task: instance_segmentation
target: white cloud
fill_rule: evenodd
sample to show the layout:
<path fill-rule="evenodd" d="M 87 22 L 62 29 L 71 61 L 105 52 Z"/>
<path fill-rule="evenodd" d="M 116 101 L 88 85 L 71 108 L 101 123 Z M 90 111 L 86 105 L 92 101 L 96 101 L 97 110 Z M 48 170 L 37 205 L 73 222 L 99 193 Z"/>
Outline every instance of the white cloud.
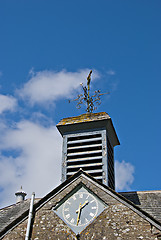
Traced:
<path fill-rule="evenodd" d="M 17 104 L 17 100 L 13 97 L 12 96 L 8 96 L 0 94 L 0 114 L 7 110 L 12 111 L 16 108 Z"/>
<path fill-rule="evenodd" d="M 134 171 L 134 167 L 131 163 L 123 161 L 121 162 L 117 161 L 115 162 L 116 178 L 116 189 L 119 190 L 128 190 L 130 189 L 130 185 L 132 184 L 134 180 L 134 175 L 133 177 Z"/>
<path fill-rule="evenodd" d="M 82 69 L 76 72 L 68 72 L 65 70 L 59 71 L 61 72 L 48 71 L 44 71 L 33 73 L 33 69 L 32 72 L 31 79 L 26 83 L 22 89 L 18 90 L 18 94 L 23 98 L 29 100 L 31 104 L 39 103 L 40 104 L 48 102 L 54 101 L 63 97 L 69 98 L 73 92 L 75 90 L 79 87 L 80 83 L 85 82 L 90 70 L 88 69 Z M 95 71 L 93 75 L 92 74 L 92 79 L 98 78 L 99 76 L 98 72 Z"/>
<path fill-rule="evenodd" d="M 36 193 L 36 197 L 41 197 L 47 193 L 55 187 L 60 183 L 61 157 L 61 137 L 57 130 L 54 126 L 48 128 L 32 122 L 26 121 L 22 121 L 17 124 L 16 129 L 8 129 L 3 139 L 0 143 L 0 150 L 12 150 L 12 155 L 15 150 L 18 156 L 4 157 L 2 154 L 0 157 L 0 186 L 3 190 L 3 194 L 1 194 L 0 202 L 2 206 L 13 203 L 16 201 L 14 194 L 20 187 L 22 185 L 24 190 L 28 193 L 29 198 L 34 190 Z"/>

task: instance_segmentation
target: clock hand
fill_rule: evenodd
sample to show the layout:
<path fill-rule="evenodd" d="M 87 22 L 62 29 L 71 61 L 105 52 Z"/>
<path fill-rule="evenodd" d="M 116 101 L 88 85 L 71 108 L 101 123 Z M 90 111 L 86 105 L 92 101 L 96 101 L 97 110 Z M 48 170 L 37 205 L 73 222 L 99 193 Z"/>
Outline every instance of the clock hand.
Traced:
<path fill-rule="evenodd" d="M 81 209 L 87 204 L 88 204 L 88 201 L 85 201 L 84 204 L 80 205 L 82 204 L 80 202 L 78 210 L 76 210 L 76 213 L 78 213 L 77 220 L 77 225 L 78 225 L 80 218 Z"/>
<path fill-rule="evenodd" d="M 88 201 L 85 201 L 84 204 L 81 205 L 81 210 L 87 203 L 88 205 Z"/>
<path fill-rule="evenodd" d="M 78 213 L 77 220 L 77 227 L 79 222 L 81 209 L 81 204 L 80 202 L 78 210 L 76 210 L 76 213 Z"/>

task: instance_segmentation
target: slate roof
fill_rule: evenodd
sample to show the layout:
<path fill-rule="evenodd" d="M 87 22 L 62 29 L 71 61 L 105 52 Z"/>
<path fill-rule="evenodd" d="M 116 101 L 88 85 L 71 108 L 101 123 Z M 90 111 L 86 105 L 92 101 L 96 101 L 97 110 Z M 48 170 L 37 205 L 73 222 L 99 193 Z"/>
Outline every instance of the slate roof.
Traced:
<path fill-rule="evenodd" d="M 10 206 L 0 209 L 0 238 L 1 236 L 2 235 L 9 230 L 14 226 L 24 217 L 28 215 L 30 203 L 30 199 L 27 199 L 27 200 L 17 203 L 14 204 Z M 39 201 L 36 198 L 35 203 Z"/>
<path fill-rule="evenodd" d="M 83 178 L 99 187 L 117 200 L 124 204 L 128 207 L 133 211 L 142 217 L 158 229 L 161 230 L 161 213 L 160 208 L 161 198 L 161 191 L 137 192 L 130 192 L 118 193 L 111 189 L 107 186 L 99 182 L 91 176 L 80 169 L 78 172 L 54 189 L 41 199 L 35 199 L 34 206 L 34 211 L 36 211 L 40 208 L 55 195 L 80 178 Z M 30 202 L 30 198 L 24 201 L 10 206 L 2 209 L 0 209 L 0 239 L 10 230 L 16 226 L 28 217 L 29 208 Z"/>
<path fill-rule="evenodd" d="M 148 213 L 156 219 L 161 222 L 161 191 L 157 190 L 159 191 L 141 191 L 125 192 L 119 193 L 123 196 L 132 202 L 136 205 L 138 206 L 143 210 Z"/>

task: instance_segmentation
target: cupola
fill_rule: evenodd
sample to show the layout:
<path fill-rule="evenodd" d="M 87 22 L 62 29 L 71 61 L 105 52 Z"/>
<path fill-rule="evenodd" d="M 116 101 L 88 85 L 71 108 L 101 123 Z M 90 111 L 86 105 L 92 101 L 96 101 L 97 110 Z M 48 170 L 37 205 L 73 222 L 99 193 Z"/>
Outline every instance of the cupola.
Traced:
<path fill-rule="evenodd" d="M 103 111 L 99 113 L 89 113 L 83 114 L 79 116 L 66 118 L 62 119 L 57 125 L 57 127 L 63 138 L 62 164 L 62 182 L 66 180 L 80 169 L 80 168 L 89 174 L 102 183 L 108 186 L 113 189 L 115 189 L 115 182 L 114 159 L 114 147 L 120 144 L 116 133 L 111 119 L 109 115 Z"/>

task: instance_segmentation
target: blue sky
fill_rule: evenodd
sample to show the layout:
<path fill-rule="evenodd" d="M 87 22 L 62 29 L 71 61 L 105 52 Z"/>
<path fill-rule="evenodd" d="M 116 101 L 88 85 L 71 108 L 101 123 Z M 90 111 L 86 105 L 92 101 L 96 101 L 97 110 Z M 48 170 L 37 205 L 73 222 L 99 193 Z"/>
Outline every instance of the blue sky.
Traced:
<path fill-rule="evenodd" d="M 60 183 L 61 153 L 61 138 L 55 127 L 60 120 L 65 117 L 78 115 L 84 113 L 86 109 L 77 110 L 73 103 L 69 105 L 67 99 L 75 97 L 81 90 L 78 83 L 85 82 L 90 69 L 93 70 L 91 90 L 99 89 L 103 92 L 110 91 L 110 95 L 104 95 L 101 106 L 96 111 L 105 111 L 111 116 L 121 144 L 115 150 L 115 156 L 117 171 L 118 190 L 161 190 L 160 172 L 161 166 L 160 158 L 161 154 L 160 140 L 161 130 L 161 70 L 161 0 L 152 1 L 148 0 L 115 1 L 105 0 L 98 1 L 92 0 L 80 1 L 32 0 L 6 0 L 0 2 L 0 134 L 0 206 L 11 204 L 15 201 L 14 193 L 23 185 L 23 189 L 28 192 L 28 198 L 34 190 L 37 197 L 42 196 Z"/>

